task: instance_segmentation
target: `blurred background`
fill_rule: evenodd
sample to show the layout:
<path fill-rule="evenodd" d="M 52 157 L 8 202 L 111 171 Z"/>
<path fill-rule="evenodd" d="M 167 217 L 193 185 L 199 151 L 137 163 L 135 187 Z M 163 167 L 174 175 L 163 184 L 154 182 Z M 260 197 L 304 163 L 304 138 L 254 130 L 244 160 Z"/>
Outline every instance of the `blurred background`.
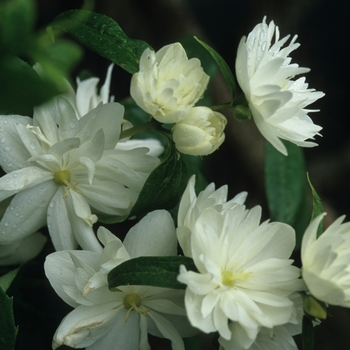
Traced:
<path fill-rule="evenodd" d="M 318 148 L 305 149 L 306 166 L 312 182 L 323 202 L 324 209 L 328 214 L 326 218 L 328 224 L 343 213 L 350 217 L 350 207 L 348 199 L 350 194 L 350 140 L 349 135 L 350 97 L 350 78 L 349 61 L 350 29 L 348 5 L 345 0 L 295 0 L 291 1 L 277 0 L 146 0 L 101 0 L 91 4 L 94 11 L 108 16 L 116 20 L 130 38 L 145 40 L 156 50 L 165 45 L 180 40 L 187 34 L 195 35 L 212 46 L 219 52 L 234 71 L 235 57 L 239 41 L 243 35 L 247 35 L 266 15 L 268 24 L 272 19 L 280 29 L 281 36 L 297 34 L 301 47 L 292 53 L 293 61 L 301 66 L 312 68 L 306 76 L 309 87 L 325 92 L 326 96 L 312 105 L 310 109 L 320 109 L 320 112 L 311 114 L 314 123 L 323 126 L 322 137 L 317 137 Z M 229 198 L 244 190 L 249 192 L 247 203 L 248 207 L 258 204 L 263 206 L 264 217 L 268 218 L 268 213 L 264 191 L 264 181 L 263 168 L 265 142 L 252 121 L 241 123 L 233 119 L 230 110 L 226 114 L 229 121 L 226 133 L 226 141 L 217 153 L 206 159 L 206 175 L 208 182 L 215 182 L 218 187 L 224 184 L 229 184 Z M 350 339 L 350 311 L 331 307 L 332 316 L 316 328 L 316 350 L 337 349 L 349 349 Z M 40 28 L 47 26 L 60 13 L 66 10 L 81 8 L 84 1 L 72 0 L 37 0 L 38 13 L 37 24 Z M 83 69 L 87 69 L 94 75 L 104 80 L 109 61 L 86 49 L 84 57 L 75 71 L 76 75 Z M 130 75 L 116 67 L 113 73 L 111 91 L 117 101 L 129 96 Z M 229 101 L 229 90 L 219 75 L 212 84 L 211 89 L 212 96 L 215 103 L 223 103 Z M 52 334 L 46 334 L 48 339 L 52 339 Z M 162 344 L 154 347 L 162 349 Z M 211 345 L 206 345 L 206 349 L 211 349 Z"/>

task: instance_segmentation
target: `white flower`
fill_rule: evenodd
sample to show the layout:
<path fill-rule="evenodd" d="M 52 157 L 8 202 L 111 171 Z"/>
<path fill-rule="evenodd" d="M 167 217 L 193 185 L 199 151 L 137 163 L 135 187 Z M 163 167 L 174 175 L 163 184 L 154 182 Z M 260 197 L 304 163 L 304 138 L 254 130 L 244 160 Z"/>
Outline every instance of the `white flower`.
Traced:
<path fill-rule="evenodd" d="M 270 223 L 266 221 L 260 225 L 261 207 L 256 207 L 249 211 L 243 206 L 237 204 L 231 208 L 221 213 L 210 207 L 203 210 L 197 219 L 192 229 L 191 236 L 191 255 L 199 272 L 187 271 L 184 265 L 180 267 L 179 281 L 186 284 L 185 304 L 188 316 L 191 324 L 206 333 L 217 331 L 223 339 L 229 340 L 234 344 L 237 340 L 232 333 L 232 327 L 239 326 L 248 342 L 244 344 L 245 348 L 249 348 L 255 340 L 262 327 L 270 328 L 288 323 L 294 311 L 294 305 L 289 297 L 294 291 L 302 290 L 303 284 L 299 277 L 299 269 L 291 265 L 289 258 L 295 245 L 295 232 L 291 227 L 285 224 L 276 222 Z"/>
<path fill-rule="evenodd" d="M 33 258 L 38 255 L 41 250 L 45 244 L 47 240 L 45 236 L 38 232 L 35 233 L 21 240 L 17 240 L 10 244 L 0 244 L 0 266 L 9 265 L 13 265 L 22 264 Z"/>
<path fill-rule="evenodd" d="M 232 350 L 230 349 L 239 350 L 299 350 L 292 336 L 296 335 L 301 333 L 302 329 L 301 325 L 303 316 L 304 316 L 302 299 L 299 293 L 293 293 L 290 297 L 294 304 L 294 310 L 289 323 L 271 328 L 261 327 L 255 341 L 249 346 L 251 342 L 242 328 L 237 322 L 233 322 L 228 325 L 232 333 L 231 340 L 226 340 L 220 336 L 218 340 L 220 344 L 220 350 Z"/>
<path fill-rule="evenodd" d="M 0 164 L 7 174 L 0 179 L 0 201 L 13 197 L 0 223 L 0 244 L 8 244 L 32 234 L 47 223 L 51 238 L 56 250 L 76 248 L 77 243 L 84 249 L 101 251 L 101 247 L 92 229 L 92 225 L 97 221 L 97 215 L 127 215 L 135 202 L 148 175 L 159 163 L 159 159 L 145 154 L 150 150 L 146 147 L 126 150 L 116 148 L 119 138 L 124 109 L 119 103 L 100 104 L 84 116 L 78 119 L 71 104 L 63 98 L 56 98 L 51 103 L 35 108 L 33 119 L 24 116 L 14 115 L 0 116 Z"/>
<path fill-rule="evenodd" d="M 179 243 L 183 251 L 185 256 L 192 257 L 191 244 L 191 231 L 194 227 L 196 221 L 204 209 L 209 207 L 214 209 L 221 213 L 233 207 L 237 204 L 244 204 L 248 192 L 241 192 L 228 202 L 227 197 L 228 188 L 226 184 L 215 191 L 215 183 L 209 184 L 204 191 L 200 192 L 197 199 L 195 191 L 195 176 L 193 175 L 189 180 L 186 188 L 183 194 L 179 205 L 178 218 L 178 227 L 176 231 Z"/>
<path fill-rule="evenodd" d="M 185 51 L 180 42 L 165 46 L 158 51 L 156 53 L 148 48 L 144 51 L 140 59 L 140 71 L 134 74 L 131 81 L 130 94 L 137 104 L 145 111 L 150 114 L 157 120 L 162 123 L 173 123 L 182 120 L 189 111 L 202 96 L 209 82 L 209 76 L 204 73 L 201 63 L 197 58 L 188 59 Z"/>
<path fill-rule="evenodd" d="M 325 230 L 323 234 L 317 238 L 317 229 L 324 215 L 323 214 L 314 219 L 310 224 L 306 230 L 302 242 L 301 252 L 302 264 L 302 276 L 311 294 L 318 299 L 328 304 L 346 307 L 350 307 L 350 267 L 349 263 L 350 259 L 350 223 L 342 223 L 345 216 L 339 218 Z"/>
<path fill-rule="evenodd" d="M 108 68 L 106 78 L 98 94 L 97 86 L 99 82 L 99 78 L 93 77 L 86 79 L 82 81 L 77 77 L 77 89 L 76 94 L 72 87 L 68 83 L 68 93 L 63 97 L 66 97 L 76 111 L 77 118 L 79 119 L 90 111 L 98 106 L 102 102 L 103 104 L 111 102 L 114 102 L 114 97 L 110 95 L 110 89 L 111 77 L 114 65 L 110 64 Z"/>
<path fill-rule="evenodd" d="M 226 118 L 220 113 L 212 111 L 209 107 L 193 107 L 190 111 L 185 117 L 185 118 L 175 124 L 172 129 L 173 137 L 176 147 L 181 153 L 192 155 L 207 155 L 213 153 L 223 142 L 225 138 L 224 130 L 227 123 Z"/>
<path fill-rule="evenodd" d="M 106 229 L 102 227 L 98 229 L 98 236 L 105 247 L 102 254 L 86 251 L 63 251 L 50 254 L 47 258 L 44 266 L 46 274 L 52 286 L 60 297 L 75 309 L 63 319 L 55 334 L 53 343 L 55 348 L 63 344 L 76 348 L 85 347 L 89 350 L 110 349 L 131 350 L 150 349 L 147 339 L 147 332 L 157 336 L 165 337 L 171 340 L 173 349 L 185 349 L 178 330 L 185 336 L 194 335 L 190 329 L 183 304 L 183 291 L 157 287 L 128 285 L 118 287 L 119 292 L 112 292 L 108 289 L 107 274 L 112 268 L 129 259 L 141 256 L 168 255 L 176 255 L 177 246 L 174 223 L 169 213 L 164 210 L 159 210 L 149 214 L 130 230 L 123 243 Z"/>
<path fill-rule="evenodd" d="M 281 48 L 290 39 L 288 35 L 279 41 L 279 30 L 272 20 L 268 26 L 264 18 L 262 23 L 258 24 L 248 36 L 241 39 L 237 52 L 236 65 L 236 73 L 238 82 L 246 97 L 255 122 L 262 135 L 280 152 L 287 156 L 287 150 L 280 139 L 287 140 L 299 146 L 306 147 L 313 147 L 318 144 L 305 140 L 314 138 L 322 128 L 312 122 L 307 113 L 317 111 L 304 108 L 324 96 L 324 93 L 309 89 L 304 77 L 292 81 L 294 76 L 308 72 L 309 68 L 303 68 L 291 62 L 291 58 L 287 56 L 300 45 L 295 43 L 297 36 L 293 37 L 288 46 Z M 275 42 L 271 41 L 275 35 Z"/>

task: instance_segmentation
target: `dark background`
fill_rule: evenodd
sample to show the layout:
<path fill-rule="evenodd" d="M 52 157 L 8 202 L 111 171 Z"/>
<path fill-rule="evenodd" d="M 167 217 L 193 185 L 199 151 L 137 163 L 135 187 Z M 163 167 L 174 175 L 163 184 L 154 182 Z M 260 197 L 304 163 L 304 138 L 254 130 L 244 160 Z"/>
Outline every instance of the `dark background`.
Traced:
<path fill-rule="evenodd" d="M 350 155 L 349 124 L 350 106 L 349 101 L 350 83 L 349 58 L 350 35 L 349 10 L 346 0 L 244 0 L 107 0 L 95 2 L 94 11 L 107 15 L 117 21 L 129 37 L 148 41 L 156 50 L 162 46 L 179 40 L 186 34 L 194 34 L 210 44 L 222 55 L 233 70 L 238 43 L 241 37 L 248 34 L 253 28 L 266 14 L 268 24 L 272 19 L 280 28 L 281 36 L 298 34 L 298 41 L 302 46 L 291 54 L 293 61 L 302 66 L 311 68 L 311 72 L 306 75 L 309 87 L 325 92 L 326 96 L 310 107 L 321 111 L 310 115 L 316 124 L 323 126 L 322 138 L 317 137 L 318 147 L 305 150 L 307 168 L 314 186 L 322 199 L 329 223 L 342 214 L 350 215 L 349 195 Z M 214 181 L 218 186 L 228 183 L 231 197 L 241 190 L 248 190 L 248 207 L 258 204 L 263 206 L 264 215 L 268 217 L 266 202 L 264 195 L 263 163 L 264 141 L 252 121 L 241 123 L 234 120 L 228 111 L 227 116 L 229 120 L 226 142 L 214 156 L 207 158 L 208 170 L 206 175 L 209 182 Z M 347 309 L 331 308 L 332 316 L 316 328 L 316 350 L 350 349 L 350 313 Z M 38 27 L 47 26 L 61 11 L 82 7 L 83 1 L 57 0 L 41 0 L 37 2 L 38 8 Z M 86 49 L 84 59 L 77 68 L 75 73 L 87 68 L 95 75 L 104 79 L 109 62 Z M 112 82 L 112 92 L 117 101 L 128 96 L 130 75 L 115 67 Z M 212 94 L 216 103 L 227 102 L 229 94 L 227 88 L 219 76 L 212 85 Z"/>

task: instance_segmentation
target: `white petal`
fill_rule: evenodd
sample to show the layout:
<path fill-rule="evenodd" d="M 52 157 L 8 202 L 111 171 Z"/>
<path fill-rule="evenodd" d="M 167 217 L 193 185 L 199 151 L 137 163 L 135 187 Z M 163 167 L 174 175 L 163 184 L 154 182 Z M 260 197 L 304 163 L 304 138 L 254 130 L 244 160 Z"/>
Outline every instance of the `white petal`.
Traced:
<path fill-rule="evenodd" d="M 75 287 L 76 289 L 75 272 L 76 269 L 71 258 L 70 254 L 74 254 L 77 258 L 84 262 L 88 265 L 98 270 L 99 255 L 96 253 L 88 251 L 62 251 L 49 254 L 46 258 L 44 265 L 45 273 L 56 293 L 68 304 L 73 307 L 77 307 L 79 304 L 76 300 L 71 298 L 64 290 L 64 285 Z M 78 294 L 81 292 L 77 290 Z"/>
<path fill-rule="evenodd" d="M 68 214 L 65 202 L 69 199 L 63 197 L 67 189 L 63 186 L 59 186 L 59 187 L 49 204 L 47 214 L 47 220 L 48 228 L 51 238 L 53 244 L 56 250 L 76 249 L 78 244 L 74 236 Z"/>
<path fill-rule="evenodd" d="M 58 345 L 64 344 L 73 347 L 87 347 L 89 346 L 102 337 L 111 329 L 113 320 L 114 320 L 118 313 L 118 309 L 114 309 L 115 305 L 112 303 L 107 303 L 105 304 L 101 304 L 90 306 L 80 305 L 66 316 L 62 321 L 55 333 L 54 338 L 54 342 Z"/>
<path fill-rule="evenodd" d="M 33 121 L 32 118 L 15 115 L 8 115 L 4 116 L 0 116 L 0 164 L 4 171 L 8 173 L 12 171 L 17 170 L 26 166 L 25 162 L 30 156 L 30 154 L 24 146 L 18 134 L 15 124 L 31 125 Z"/>
<path fill-rule="evenodd" d="M 79 127 L 80 131 L 76 136 L 80 138 L 83 143 L 89 140 L 98 130 L 102 128 L 105 136 L 105 149 L 114 149 L 118 141 L 121 128 L 121 121 L 123 117 L 124 113 L 124 108 L 121 104 L 117 103 L 108 103 L 103 105 L 101 104 L 87 114 L 79 120 Z"/>
<path fill-rule="evenodd" d="M 169 339 L 171 342 L 172 349 L 177 350 L 184 350 L 184 344 L 182 339 L 179 334 L 176 330 L 175 328 L 166 318 L 155 312 L 151 311 L 149 314 L 151 319 L 155 322 L 156 325 L 163 337 Z"/>
<path fill-rule="evenodd" d="M 7 209 L 0 223 L 0 244 L 8 244 L 18 239 L 22 239 L 27 236 L 35 232 L 45 225 L 48 206 L 50 201 L 57 189 L 57 185 L 52 181 L 47 181 L 43 183 L 18 193 L 12 200 Z"/>
<path fill-rule="evenodd" d="M 130 229 L 123 243 L 132 258 L 140 256 L 155 256 L 160 255 L 164 256 L 169 255 L 176 255 L 177 251 L 177 243 L 174 223 L 170 213 L 164 210 L 156 210 L 146 215 L 140 222 Z"/>
<path fill-rule="evenodd" d="M 140 315 L 136 312 L 131 312 L 129 315 L 128 320 L 129 321 L 125 322 L 125 318 L 127 310 L 123 307 L 114 320 L 108 332 L 102 337 L 85 349 L 88 350 L 100 350 L 104 349 L 123 350 L 140 350 Z"/>
<path fill-rule="evenodd" d="M 49 180 L 53 179 L 53 173 L 43 170 L 38 167 L 31 166 L 21 169 L 17 170 L 5 175 L 0 178 L 0 201 L 1 201 L 18 192 L 41 184 Z"/>

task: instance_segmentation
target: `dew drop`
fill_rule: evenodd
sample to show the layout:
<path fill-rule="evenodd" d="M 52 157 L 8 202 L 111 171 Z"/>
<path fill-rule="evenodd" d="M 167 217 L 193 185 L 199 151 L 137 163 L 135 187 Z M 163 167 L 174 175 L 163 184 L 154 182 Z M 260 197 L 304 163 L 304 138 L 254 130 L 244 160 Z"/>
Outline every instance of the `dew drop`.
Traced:
<path fill-rule="evenodd" d="M 5 149 L 6 151 L 10 151 L 12 149 L 8 146 L 6 146 Z"/>
<path fill-rule="evenodd" d="M 53 203 L 55 202 L 50 202 L 49 206 L 52 208 L 53 208 L 55 204 Z"/>
<path fill-rule="evenodd" d="M 35 149 L 36 146 L 34 142 L 32 140 L 29 145 L 31 149 Z"/>
<path fill-rule="evenodd" d="M 5 221 L 4 226 L 8 227 L 10 225 L 8 224 L 10 223 L 6 222 Z"/>
<path fill-rule="evenodd" d="M 75 128 L 75 124 L 74 123 L 70 123 L 70 128 Z"/>
<path fill-rule="evenodd" d="M 6 139 L 5 138 L 1 138 L 0 141 L 1 143 L 5 143 Z"/>

